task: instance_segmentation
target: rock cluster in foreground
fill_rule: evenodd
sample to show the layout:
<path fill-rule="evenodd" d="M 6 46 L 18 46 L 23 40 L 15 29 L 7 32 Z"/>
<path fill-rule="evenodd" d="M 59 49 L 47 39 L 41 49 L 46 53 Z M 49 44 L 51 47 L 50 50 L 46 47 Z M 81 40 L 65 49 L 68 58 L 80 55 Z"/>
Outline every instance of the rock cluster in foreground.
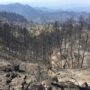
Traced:
<path fill-rule="evenodd" d="M 21 64 L 21 62 L 16 64 L 14 63 L 6 62 L 2 61 L 4 62 L 0 62 L 0 90 L 67 90 L 65 89 L 70 90 L 70 89 L 73 90 L 90 90 L 89 85 L 90 87 L 90 71 L 89 71 L 90 69 L 80 70 L 75 70 L 77 69 L 72 70 L 66 69 L 68 70 L 61 70 L 57 71 L 48 69 L 44 66 L 39 66 L 38 64 L 26 63 L 22 62 Z"/>

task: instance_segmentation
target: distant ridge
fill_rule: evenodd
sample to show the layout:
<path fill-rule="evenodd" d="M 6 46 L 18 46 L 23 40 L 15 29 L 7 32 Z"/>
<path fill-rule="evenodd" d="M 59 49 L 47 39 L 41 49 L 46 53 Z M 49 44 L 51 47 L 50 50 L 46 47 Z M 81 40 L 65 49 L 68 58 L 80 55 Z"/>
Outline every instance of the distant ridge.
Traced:
<path fill-rule="evenodd" d="M 57 11 L 51 10 L 47 8 L 34 8 L 28 5 L 24 5 L 19 3 L 12 3 L 14 4 L 0 5 L 0 11 L 13 12 L 19 14 L 23 16 L 30 21 L 37 22 L 47 22 L 60 21 L 64 21 L 71 17 L 78 18 L 80 17 L 78 16 L 84 15 L 82 16 L 87 16 L 90 14 L 86 12 L 78 12 L 71 10 L 71 9 L 66 11 L 58 10 Z"/>
<path fill-rule="evenodd" d="M 28 22 L 26 18 L 24 18 L 24 16 L 14 13 L 8 12 L 1 11 L 3 12 L 0 12 L 0 20 L 3 21 L 15 22 L 24 23 Z"/>

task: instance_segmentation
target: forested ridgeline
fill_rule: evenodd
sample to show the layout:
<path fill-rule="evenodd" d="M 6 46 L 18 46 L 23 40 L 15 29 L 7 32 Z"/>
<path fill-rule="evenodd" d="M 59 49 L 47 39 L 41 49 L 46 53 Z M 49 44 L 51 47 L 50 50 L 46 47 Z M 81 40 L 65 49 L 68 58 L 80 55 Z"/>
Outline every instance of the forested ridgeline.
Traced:
<path fill-rule="evenodd" d="M 88 18 L 86 19 L 82 17 L 79 17 L 81 18 L 77 21 L 70 19 L 63 23 L 59 23 L 59 22 L 44 24 L 36 25 L 34 24 L 24 28 L 17 25 L 6 23 L 4 23 L 0 22 L 0 58 L 4 58 L 8 60 L 15 60 L 15 58 L 17 58 L 24 61 L 28 61 L 36 63 L 41 63 L 45 64 L 51 68 L 75 68 L 90 67 L 90 59 L 89 61 L 90 55 L 89 56 L 90 50 L 90 46 L 89 48 L 90 42 L 90 19 Z"/>
<path fill-rule="evenodd" d="M 12 12 L 0 11 L 0 21 L 9 22 L 17 23 L 15 22 L 20 23 L 27 23 L 28 21 L 25 17 L 16 13 Z"/>

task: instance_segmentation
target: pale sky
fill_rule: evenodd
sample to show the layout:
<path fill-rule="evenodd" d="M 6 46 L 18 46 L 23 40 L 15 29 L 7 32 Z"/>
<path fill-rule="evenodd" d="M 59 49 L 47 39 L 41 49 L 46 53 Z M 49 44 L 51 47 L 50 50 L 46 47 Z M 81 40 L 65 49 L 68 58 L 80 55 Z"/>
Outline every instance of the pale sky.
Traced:
<path fill-rule="evenodd" d="M 70 5 L 74 7 L 75 5 L 78 6 L 90 6 L 90 0 L 0 0 L 0 4 L 14 3 L 17 3 L 28 4 L 35 7 L 48 7 L 52 8 L 55 7 L 59 7 L 63 6 L 66 7 L 66 6 L 70 7 Z"/>

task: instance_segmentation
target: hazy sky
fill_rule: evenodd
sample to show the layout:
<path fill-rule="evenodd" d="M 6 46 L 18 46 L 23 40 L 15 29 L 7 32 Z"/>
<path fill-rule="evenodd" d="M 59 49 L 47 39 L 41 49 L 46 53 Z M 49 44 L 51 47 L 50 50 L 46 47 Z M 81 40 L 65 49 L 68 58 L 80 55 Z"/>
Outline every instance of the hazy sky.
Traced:
<path fill-rule="evenodd" d="M 61 6 L 66 7 L 70 7 L 70 5 L 74 7 L 75 6 L 88 6 L 86 5 L 90 6 L 90 0 L 0 0 L 0 4 L 15 3 L 13 2 L 17 3 L 18 2 L 19 3 L 28 4 L 32 6 L 39 7 L 45 7 L 54 8 L 63 7 Z"/>

